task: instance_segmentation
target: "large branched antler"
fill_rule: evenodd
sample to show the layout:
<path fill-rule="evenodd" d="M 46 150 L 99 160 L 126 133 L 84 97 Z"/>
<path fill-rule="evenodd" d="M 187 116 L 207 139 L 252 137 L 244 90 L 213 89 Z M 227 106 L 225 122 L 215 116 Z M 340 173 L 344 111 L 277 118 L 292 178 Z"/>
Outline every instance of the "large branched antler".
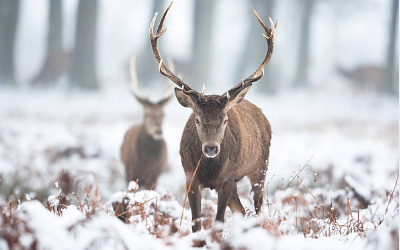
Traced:
<path fill-rule="evenodd" d="M 264 69 L 269 62 L 271 58 L 273 51 L 275 32 L 277 26 L 278 20 L 274 24 L 270 17 L 269 19 L 271 28 L 264 24 L 264 23 L 261 19 L 257 13 L 253 7 L 253 11 L 258 21 L 264 29 L 266 34 L 263 34 L 263 36 L 267 41 L 268 45 L 268 49 L 265 57 L 263 61 L 254 73 L 240 83 L 235 86 L 229 90 L 220 97 L 229 99 L 228 100 L 235 97 L 240 91 L 246 88 L 251 86 L 253 82 L 258 81 L 264 74 Z"/>
<path fill-rule="evenodd" d="M 171 3 L 168 7 L 163 14 L 158 27 L 155 35 L 153 31 L 154 27 L 154 26 L 158 13 L 155 13 L 150 26 L 149 33 L 151 45 L 152 50 L 155 58 L 159 66 L 159 70 L 161 74 L 167 77 L 181 88 L 187 93 L 191 93 L 197 95 L 200 94 L 191 87 L 185 83 L 179 78 L 172 73 L 168 68 L 164 62 L 159 52 L 157 42 L 160 37 L 166 32 L 167 28 L 163 30 L 163 26 L 165 19 L 166 16 L 169 10 L 173 3 L 172 1 Z"/>
<path fill-rule="evenodd" d="M 137 74 L 136 67 L 136 58 L 137 57 L 133 56 L 130 61 L 130 65 L 131 87 L 131 91 L 134 96 L 142 103 L 151 105 L 152 103 L 147 96 L 140 87 Z M 172 92 L 172 91 L 174 84 L 173 82 L 169 81 L 169 82 L 168 86 L 164 92 L 162 99 L 157 103 L 162 103 L 166 102 L 170 99 Z M 169 64 L 172 71 L 173 73 L 174 71 L 174 65 L 172 60 L 168 60 L 168 66 Z"/>
<path fill-rule="evenodd" d="M 266 34 L 262 36 L 267 40 L 268 48 L 266 56 L 261 64 L 254 73 L 240 83 L 235 86 L 226 92 L 221 96 L 221 99 L 225 99 L 225 101 L 235 97 L 242 90 L 251 86 L 253 82 L 258 81 L 264 74 L 264 69 L 270 60 L 273 51 L 275 32 L 277 25 L 278 19 L 274 24 L 269 17 L 271 28 L 265 25 L 255 10 L 253 9 L 254 14 L 261 25 L 264 29 Z M 159 66 L 159 70 L 161 74 L 167 77 L 181 88 L 182 88 L 184 92 L 193 96 L 202 96 L 204 91 L 204 87 L 201 94 L 185 83 L 179 78 L 172 73 L 167 67 L 162 58 L 158 49 L 157 40 L 166 32 L 167 28 L 163 30 L 163 25 L 166 16 L 169 10 L 173 3 L 172 1 L 171 3 L 165 11 L 161 19 L 155 35 L 153 31 L 156 18 L 157 18 L 158 13 L 155 13 L 150 26 L 149 32 L 152 50 L 155 58 Z"/>

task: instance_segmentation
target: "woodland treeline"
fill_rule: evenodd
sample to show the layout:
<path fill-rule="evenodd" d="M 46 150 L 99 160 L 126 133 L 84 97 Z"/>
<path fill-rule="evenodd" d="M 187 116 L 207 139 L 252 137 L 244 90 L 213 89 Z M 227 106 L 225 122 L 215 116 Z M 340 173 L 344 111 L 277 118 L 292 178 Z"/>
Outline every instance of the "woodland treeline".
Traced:
<path fill-rule="evenodd" d="M 99 27 L 99 12 L 100 0 L 78 0 L 76 15 L 75 35 L 73 48 L 67 51 L 63 45 L 63 24 L 64 20 L 63 11 L 63 2 L 68 0 L 48 0 L 46 52 L 45 59 L 40 68 L 28 81 L 32 87 L 52 87 L 60 77 L 66 76 L 70 86 L 87 89 L 98 89 L 106 79 L 101 79 L 96 69 L 97 43 Z M 361 85 L 365 82 L 372 82 L 380 93 L 398 94 L 398 57 L 396 45 L 398 44 L 398 0 L 387 0 L 391 2 L 387 14 L 386 37 L 382 38 L 386 40 L 385 62 L 374 65 L 359 65 L 359 67 L 347 68 L 339 65 L 337 72 L 357 85 Z M 207 81 L 210 74 L 212 46 L 212 28 L 215 24 L 216 2 L 211 0 L 194 1 L 193 2 L 193 24 L 192 54 L 189 61 L 180 61 L 175 59 L 177 66 L 187 79 L 196 88 L 200 89 L 202 84 Z M 313 18 L 320 5 L 333 5 L 338 3 L 328 0 L 321 1 L 311 0 L 293 1 L 298 11 L 292 20 L 286 21 L 286 25 L 295 25 L 299 30 L 298 35 L 292 41 L 298 45 L 297 53 L 292 57 L 296 65 L 291 88 L 308 88 L 310 73 L 310 55 L 313 49 L 310 44 L 311 37 L 316 34 L 312 28 Z M 0 84 L 18 87 L 20 83 L 19 78 L 16 74 L 16 42 L 21 16 L 21 5 L 25 3 L 20 0 L 0 0 Z M 234 79 L 242 79 L 260 60 L 258 55 L 263 54 L 265 49 L 265 41 L 260 40 L 258 23 L 253 20 L 248 22 L 249 32 L 244 47 L 241 51 L 234 74 Z M 277 63 L 272 67 L 266 68 L 265 76 L 261 81 L 269 84 L 258 84 L 258 89 L 263 92 L 274 93 L 280 88 L 275 75 L 285 73 L 285 63 Z M 138 56 L 138 73 L 143 81 L 148 81 L 153 75 L 146 73 L 154 69 L 154 61 L 149 46 L 144 46 Z M 254 7 L 261 17 L 277 17 L 276 10 L 280 2 L 276 0 L 248 0 L 249 8 Z M 148 3 L 153 5 L 152 12 L 162 13 L 167 3 L 165 0 L 155 0 Z M 373 1 L 354 0 L 350 3 L 341 0 L 341 4 L 368 5 Z M 147 26 L 151 20 L 145 20 L 142 24 Z M 116 1 L 112 4 L 123 4 L 123 1 Z"/>

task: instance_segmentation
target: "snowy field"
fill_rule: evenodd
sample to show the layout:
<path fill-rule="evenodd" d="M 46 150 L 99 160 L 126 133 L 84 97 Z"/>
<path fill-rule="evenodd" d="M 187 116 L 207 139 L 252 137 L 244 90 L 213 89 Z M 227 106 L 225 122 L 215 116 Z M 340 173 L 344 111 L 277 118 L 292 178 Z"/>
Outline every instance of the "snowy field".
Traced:
<path fill-rule="evenodd" d="M 131 125 L 141 121 L 142 111 L 127 89 L 127 84 L 115 84 L 92 94 L 64 90 L 0 89 L 0 206 L 5 215 L 0 218 L 0 249 L 8 249 L 9 244 L 27 249 L 184 249 L 196 248 L 221 249 L 325 249 L 398 249 L 399 221 L 399 190 L 395 183 L 398 174 L 399 130 L 398 98 L 339 90 L 281 93 L 274 96 L 259 96 L 256 91 L 250 91 L 247 98 L 259 106 L 270 121 L 273 133 L 269 169 L 267 173 L 263 214 L 255 217 L 249 181 L 243 180 L 237 184 L 241 199 L 248 213 L 245 218 L 227 211 L 223 234 L 213 231 L 217 194 L 213 191 L 203 190 L 203 231 L 193 234 L 190 229 L 191 212 L 187 203 L 181 227 L 180 223 L 185 190 L 183 172 L 178 151 L 181 133 L 190 111 L 179 106 L 175 99 L 167 106 L 164 130 L 169 152 L 169 171 L 159 178 L 159 184 L 154 191 L 146 191 L 125 183 L 123 166 L 119 158 L 119 152 L 124 134 Z M 115 216 L 122 210 L 125 224 Z"/>

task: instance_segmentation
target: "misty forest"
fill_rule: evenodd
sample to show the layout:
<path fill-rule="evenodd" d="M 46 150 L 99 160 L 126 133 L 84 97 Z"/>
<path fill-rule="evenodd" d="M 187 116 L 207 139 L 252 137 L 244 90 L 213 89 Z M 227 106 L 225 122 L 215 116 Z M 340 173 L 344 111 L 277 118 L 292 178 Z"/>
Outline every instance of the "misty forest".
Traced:
<path fill-rule="evenodd" d="M 399 249 L 399 0 L 219 0 L 174 0 L 120 0 L 116 1 L 96 0 L 0 0 L 0 249 L 218 249 L 358 249 L 362 250 Z"/>

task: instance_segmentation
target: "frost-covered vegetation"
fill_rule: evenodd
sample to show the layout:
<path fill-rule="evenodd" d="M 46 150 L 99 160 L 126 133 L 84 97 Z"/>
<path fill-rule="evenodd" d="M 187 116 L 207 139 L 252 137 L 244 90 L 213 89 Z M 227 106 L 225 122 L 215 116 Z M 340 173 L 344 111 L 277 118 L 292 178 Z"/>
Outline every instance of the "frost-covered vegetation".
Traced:
<path fill-rule="evenodd" d="M 372 95 L 348 95 L 319 92 L 314 95 L 299 92 L 262 98 L 253 92 L 247 97 L 261 107 L 272 124 L 273 136 L 269 168 L 266 179 L 265 196 L 262 216 L 255 216 L 248 179 L 238 183 L 238 190 L 247 212 L 245 217 L 227 212 L 223 233 L 214 232 L 217 194 L 213 191 L 203 190 L 203 231 L 191 234 L 191 215 L 188 203 L 182 210 L 185 193 L 183 172 L 178 151 L 181 132 L 189 113 L 173 102 L 167 107 L 164 131 L 169 150 L 169 171 L 159 178 L 159 184 L 154 191 L 146 191 L 132 183 L 128 188 L 123 175 L 123 167 L 119 159 L 119 149 L 124 133 L 130 125 L 142 119 L 135 102 L 124 86 L 93 93 L 66 93 L 60 90 L 43 91 L 2 89 L 0 115 L 0 203 L 2 215 L 0 222 L 0 249 L 7 249 L 136 249 L 184 249 L 204 247 L 211 249 L 287 249 L 295 246 L 299 249 L 398 249 L 399 221 L 398 160 L 398 99 Z"/>

